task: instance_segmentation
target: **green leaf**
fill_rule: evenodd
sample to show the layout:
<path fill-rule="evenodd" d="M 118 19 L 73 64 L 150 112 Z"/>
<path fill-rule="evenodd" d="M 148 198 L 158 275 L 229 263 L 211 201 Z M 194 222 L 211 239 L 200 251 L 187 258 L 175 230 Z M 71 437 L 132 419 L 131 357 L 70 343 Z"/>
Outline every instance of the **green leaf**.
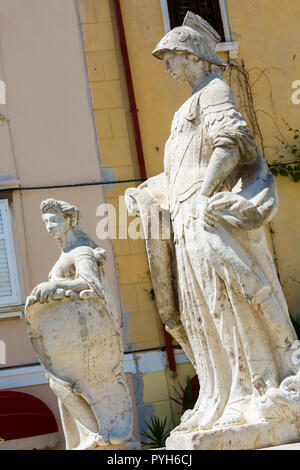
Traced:
<path fill-rule="evenodd" d="M 179 405 L 182 406 L 182 401 L 173 397 L 170 397 L 170 399 Z"/>
<path fill-rule="evenodd" d="M 145 445 L 155 448 L 165 447 L 165 442 L 170 433 L 171 427 L 167 428 L 167 418 L 161 420 L 156 417 L 152 417 L 150 423 L 145 422 L 149 429 L 141 434 L 149 440 L 146 442 L 141 442 Z"/>

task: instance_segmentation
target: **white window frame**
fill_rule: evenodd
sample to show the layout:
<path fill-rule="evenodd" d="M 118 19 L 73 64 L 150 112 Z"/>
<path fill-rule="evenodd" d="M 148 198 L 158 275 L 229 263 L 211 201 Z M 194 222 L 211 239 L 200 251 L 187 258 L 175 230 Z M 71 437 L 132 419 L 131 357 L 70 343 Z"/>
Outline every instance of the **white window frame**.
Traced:
<path fill-rule="evenodd" d="M 9 204 L 7 199 L 0 199 L 0 207 L 2 214 L 2 220 L 4 229 L 4 233 L 0 237 L 5 239 L 5 244 L 7 252 L 8 266 L 9 270 L 12 294 L 9 296 L 0 297 L 0 318 L 2 317 L 2 313 L 6 312 L 9 310 L 11 311 L 13 307 L 20 306 L 21 302 L 20 288 L 18 276 L 18 271 L 14 241 Z M 16 316 L 15 312 L 13 315 L 11 314 L 10 316 Z"/>
<path fill-rule="evenodd" d="M 239 42 L 232 41 L 229 23 L 226 4 L 226 0 L 219 0 L 220 10 L 223 24 L 223 28 L 224 32 L 225 42 L 221 42 L 217 44 L 216 49 L 217 52 L 222 52 L 227 51 L 229 54 L 229 58 L 233 59 L 238 57 Z M 164 27 L 166 33 L 170 31 L 171 27 L 170 26 L 170 20 L 167 0 L 161 0 L 161 6 L 163 19 Z"/>

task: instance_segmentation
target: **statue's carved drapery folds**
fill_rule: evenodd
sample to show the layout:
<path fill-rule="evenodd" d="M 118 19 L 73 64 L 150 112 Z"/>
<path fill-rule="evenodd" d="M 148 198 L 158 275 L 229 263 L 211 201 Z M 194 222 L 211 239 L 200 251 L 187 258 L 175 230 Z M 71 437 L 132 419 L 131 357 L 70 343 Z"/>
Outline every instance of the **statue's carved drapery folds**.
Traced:
<path fill-rule="evenodd" d="M 41 208 L 44 222 L 49 233 L 57 239 L 62 251 L 60 257 L 51 270 L 48 281 L 38 285 L 27 299 L 26 310 L 26 318 L 31 340 L 40 361 L 49 379 L 50 387 L 58 397 L 60 410 L 66 441 L 67 449 L 89 450 L 138 448 L 139 444 L 132 439 L 132 404 L 123 369 L 123 353 L 120 336 L 120 322 L 105 279 L 103 268 L 106 259 L 105 250 L 97 246 L 78 226 L 79 212 L 76 207 L 65 202 L 49 199 L 42 202 Z"/>
<path fill-rule="evenodd" d="M 172 433 L 166 444 L 168 449 L 207 448 L 251 448 L 294 440 L 298 437 L 297 424 L 300 418 L 300 386 L 299 363 L 296 359 L 298 344 L 287 306 L 265 238 L 264 227 L 276 213 L 278 203 L 275 182 L 238 108 L 234 94 L 221 75 L 224 65 L 214 52 L 217 34 L 206 22 L 192 13 L 188 13 L 184 25 L 169 32 L 154 50 L 154 55 L 165 61 L 166 68 L 176 78 L 189 81 L 193 94 L 174 115 L 170 136 L 165 147 L 164 173 L 145 182 L 137 188 L 127 190 L 126 197 L 129 212 L 140 216 L 144 227 L 149 263 L 159 311 L 168 330 L 181 345 L 191 360 L 199 377 L 200 393 L 195 407 L 184 414 L 180 424 Z M 151 237 L 151 227 L 158 212 L 164 213 L 159 226 L 171 224 L 171 237 L 168 241 Z"/>

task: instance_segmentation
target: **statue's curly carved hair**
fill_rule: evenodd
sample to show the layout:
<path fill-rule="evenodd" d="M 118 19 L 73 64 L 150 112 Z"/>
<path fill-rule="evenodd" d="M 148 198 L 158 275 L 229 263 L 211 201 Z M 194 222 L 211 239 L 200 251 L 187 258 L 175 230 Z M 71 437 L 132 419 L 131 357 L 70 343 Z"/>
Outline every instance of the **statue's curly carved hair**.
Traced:
<path fill-rule="evenodd" d="M 56 210 L 60 211 L 65 218 L 69 220 L 70 227 L 72 228 L 76 236 L 82 243 L 82 245 L 89 246 L 95 248 L 99 246 L 84 232 L 80 229 L 79 225 L 81 218 L 80 211 L 76 206 L 64 201 L 57 200 L 52 198 L 47 199 L 42 201 L 40 207 L 42 214 L 44 214 L 52 210 Z"/>
<path fill-rule="evenodd" d="M 71 227 L 73 228 L 80 223 L 81 216 L 79 211 L 77 207 L 67 202 L 58 200 L 51 198 L 42 201 L 40 207 L 42 214 L 54 209 L 54 210 L 59 209 L 64 217 L 69 219 Z"/>

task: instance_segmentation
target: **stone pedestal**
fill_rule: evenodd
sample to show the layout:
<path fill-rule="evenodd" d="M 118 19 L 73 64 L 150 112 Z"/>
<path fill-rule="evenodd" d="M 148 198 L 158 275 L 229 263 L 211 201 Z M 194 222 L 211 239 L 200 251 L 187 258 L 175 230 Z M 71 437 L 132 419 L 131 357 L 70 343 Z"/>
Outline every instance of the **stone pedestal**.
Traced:
<path fill-rule="evenodd" d="M 295 442 L 297 443 L 292 443 L 278 446 L 274 446 L 261 449 L 259 450 L 298 450 L 299 452 L 300 448 L 300 442 Z"/>
<path fill-rule="evenodd" d="M 298 442 L 300 438 L 300 423 L 282 423 L 277 421 L 275 422 L 263 422 L 256 424 L 237 426 L 225 427 L 218 429 L 203 431 L 198 431 L 186 433 L 182 432 L 173 433 L 166 441 L 166 450 L 246 450 L 257 449 L 272 446 L 277 446 L 283 444 Z"/>

